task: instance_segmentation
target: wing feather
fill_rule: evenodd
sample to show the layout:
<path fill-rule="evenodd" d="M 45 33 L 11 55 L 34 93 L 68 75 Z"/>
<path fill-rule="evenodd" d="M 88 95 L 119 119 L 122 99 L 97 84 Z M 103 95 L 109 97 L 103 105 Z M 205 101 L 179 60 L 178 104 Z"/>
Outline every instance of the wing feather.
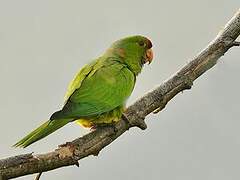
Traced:
<path fill-rule="evenodd" d="M 130 95 L 134 87 L 135 83 L 135 77 L 133 73 L 127 68 L 127 66 L 121 63 L 112 61 L 114 62 L 106 64 L 96 62 L 93 65 L 87 66 L 82 70 L 79 73 L 72 82 L 67 93 L 65 97 L 66 103 L 62 110 L 57 112 L 53 114 L 53 119 L 60 118 L 67 118 L 89 117 L 99 115 L 105 112 L 111 111 L 115 108 L 124 104 L 127 99 Z"/>

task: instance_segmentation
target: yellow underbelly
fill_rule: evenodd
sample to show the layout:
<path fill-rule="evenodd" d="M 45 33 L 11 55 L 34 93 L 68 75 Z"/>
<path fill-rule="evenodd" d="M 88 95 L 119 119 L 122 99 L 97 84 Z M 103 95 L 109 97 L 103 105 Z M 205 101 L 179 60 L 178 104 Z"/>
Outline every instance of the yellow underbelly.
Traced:
<path fill-rule="evenodd" d="M 94 126 L 94 125 L 103 124 L 109 124 L 114 123 L 120 120 L 121 117 L 124 110 L 123 107 L 119 107 L 109 112 L 104 113 L 96 117 L 92 117 L 88 119 L 86 118 L 82 118 L 75 121 L 78 124 L 86 128 L 90 128 Z"/>
<path fill-rule="evenodd" d="M 109 124 L 114 123 L 118 121 L 119 121 L 120 118 L 113 118 L 115 119 L 109 118 L 111 119 L 101 119 L 103 120 L 98 119 L 98 121 L 96 121 L 85 119 L 79 119 L 75 121 L 77 124 L 85 128 L 90 128 L 94 126 L 94 125 L 101 124 Z"/>
<path fill-rule="evenodd" d="M 79 125 L 86 128 L 90 128 L 94 125 L 93 124 L 90 120 L 83 119 L 79 119 L 79 120 L 74 121 Z"/>

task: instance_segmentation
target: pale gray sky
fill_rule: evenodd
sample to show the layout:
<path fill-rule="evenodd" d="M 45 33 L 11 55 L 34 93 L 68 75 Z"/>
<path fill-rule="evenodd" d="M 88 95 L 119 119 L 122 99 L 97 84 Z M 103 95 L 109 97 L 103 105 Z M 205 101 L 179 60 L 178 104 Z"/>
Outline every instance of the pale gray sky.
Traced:
<path fill-rule="evenodd" d="M 82 135 L 87 131 L 74 124 L 70 124 L 55 133 L 23 150 L 11 148 L 14 143 L 48 118 L 51 113 L 60 108 L 67 85 L 77 71 L 85 64 L 102 53 L 114 40 L 130 35 L 141 34 L 149 37 L 153 41 L 155 56 L 154 61 L 150 66 L 146 66 L 137 81 L 137 85 L 129 101 L 130 104 L 146 92 L 155 87 L 184 65 L 210 41 L 211 41 L 240 6 L 239 0 L 164 1 L 156 0 L 143 1 L 137 0 L 106 1 L 48 0 L 0 0 L 0 80 L 1 84 L 0 103 L 1 124 L 0 129 L 0 158 L 18 154 L 32 152 L 41 153 L 54 149 L 58 145 Z M 240 48 L 234 48 L 229 51 L 219 62 L 215 67 L 196 81 L 191 91 L 187 91 L 174 98 L 160 114 L 147 116 L 148 129 L 144 131 L 133 129 L 122 136 L 102 151 L 98 157 L 90 157 L 80 161 L 80 168 L 72 167 L 63 168 L 43 174 L 42 179 L 51 179 L 120 180 L 145 179 L 184 180 L 233 180 L 240 179 L 239 167 L 240 163 L 239 102 Z M 19 179 L 32 180 L 34 176 L 27 176 Z"/>

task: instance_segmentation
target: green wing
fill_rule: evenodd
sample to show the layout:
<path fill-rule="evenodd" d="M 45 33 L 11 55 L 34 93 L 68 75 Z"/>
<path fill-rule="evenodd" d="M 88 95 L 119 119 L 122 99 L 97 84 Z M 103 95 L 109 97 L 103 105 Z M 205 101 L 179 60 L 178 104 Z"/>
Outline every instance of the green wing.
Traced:
<path fill-rule="evenodd" d="M 57 112 L 52 115 L 51 119 L 70 118 L 75 118 L 90 117 L 102 114 L 102 113 L 110 111 L 119 106 L 123 105 L 127 99 L 130 95 L 134 87 L 135 83 L 135 77 L 133 73 L 127 68 L 127 66 L 117 61 L 102 62 L 101 59 L 93 64 L 84 68 L 75 78 L 71 84 L 68 92 L 66 97 L 67 99 L 66 103 L 62 110 Z"/>
<path fill-rule="evenodd" d="M 67 91 L 64 97 L 64 104 L 66 104 L 69 98 L 74 92 L 77 89 L 81 86 L 82 82 L 90 72 L 94 70 L 93 68 L 96 66 L 97 62 L 98 61 L 94 61 L 91 63 L 86 65 L 78 72 L 74 78 L 70 83 L 68 87 Z"/>

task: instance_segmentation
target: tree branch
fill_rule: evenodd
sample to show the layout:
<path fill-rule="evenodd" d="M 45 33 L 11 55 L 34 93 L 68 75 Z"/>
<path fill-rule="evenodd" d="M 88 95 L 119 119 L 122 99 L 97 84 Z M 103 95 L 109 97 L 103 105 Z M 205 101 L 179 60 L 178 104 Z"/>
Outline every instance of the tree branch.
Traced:
<path fill-rule="evenodd" d="M 226 25 L 225 27 L 209 45 L 204 49 L 190 62 L 181 69 L 174 75 L 155 89 L 145 95 L 128 108 L 123 118 L 117 123 L 114 126 L 102 127 L 84 136 L 64 145 L 59 146 L 59 148 L 51 152 L 44 154 L 25 154 L 0 160 L 0 180 L 9 179 L 19 177 L 24 175 L 43 172 L 66 166 L 77 165 L 79 160 L 90 155 L 96 156 L 102 149 L 132 127 L 138 127 L 142 129 L 146 129 L 146 125 L 144 119 L 147 115 L 153 112 L 156 113 L 162 110 L 171 99 L 180 92 L 191 88 L 195 79 L 196 79 L 209 69 L 214 66 L 219 58 L 229 49 L 234 46 L 239 46 L 240 43 L 235 41 L 240 34 L 240 8 L 238 11 Z"/>

